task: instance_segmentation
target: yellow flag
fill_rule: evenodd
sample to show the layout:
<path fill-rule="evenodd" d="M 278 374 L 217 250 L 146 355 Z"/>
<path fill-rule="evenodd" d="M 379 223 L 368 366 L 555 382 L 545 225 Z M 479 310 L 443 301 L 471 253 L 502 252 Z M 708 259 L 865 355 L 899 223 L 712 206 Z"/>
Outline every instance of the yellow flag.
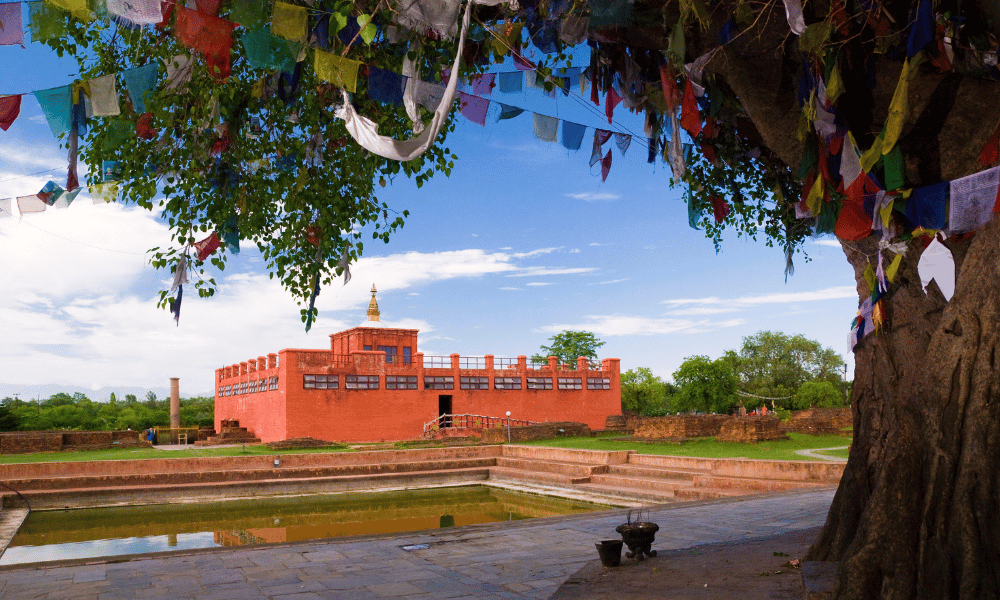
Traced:
<path fill-rule="evenodd" d="M 824 184 L 822 176 L 818 171 L 817 173 L 817 177 L 806 199 L 806 204 L 807 206 L 814 216 L 819 216 L 824 195 Z"/>
<path fill-rule="evenodd" d="M 284 2 L 279 1 L 274 4 L 271 29 L 272 34 L 293 41 L 303 43 L 307 42 L 308 15 L 305 6 L 297 6 Z"/>
<path fill-rule="evenodd" d="M 884 138 L 882 146 L 882 154 L 888 154 L 895 145 L 903 129 L 908 111 L 908 87 L 910 67 L 909 59 L 905 59 L 903 66 L 889 109 L 888 115 L 883 132 Z"/>
<path fill-rule="evenodd" d="M 47 3 L 57 8 L 71 13 L 74 18 L 86 21 L 90 21 L 90 11 L 87 5 L 87 0 L 46 0 Z"/>
<path fill-rule="evenodd" d="M 839 63 L 836 63 L 833 68 L 829 80 L 826 85 L 826 96 L 828 101 L 834 103 L 844 91 L 844 87 L 839 68 Z"/>
<path fill-rule="evenodd" d="M 861 168 L 866 173 L 870 172 L 883 154 L 884 143 L 884 139 L 882 135 L 880 135 L 873 144 L 861 157 Z"/>
<path fill-rule="evenodd" d="M 318 77 L 350 92 L 355 93 L 358 71 L 361 62 L 343 58 L 337 55 L 316 49 L 314 57 L 314 68 Z"/>
<path fill-rule="evenodd" d="M 886 268 L 885 273 L 887 280 L 891 283 L 893 282 L 896 274 L 901 263 L 902 258 L 902 254 L 897 254 L 893 259 L 888 267 Z"/>
<path fill-rule="evenodd" d="M 875 276 L 874 271 L 870 262 L 866 266 L 863 276 L 866 282 L 869 287 L 869 294 L 875 291 Z"/>
<path fill-rule="evenodd" d="M 894 200 L 890 200 L 886 205 L 879 209 L 880 216 L 884 227 L 888 228 L 890 223 L 892 210 L 893 210 Z"/>

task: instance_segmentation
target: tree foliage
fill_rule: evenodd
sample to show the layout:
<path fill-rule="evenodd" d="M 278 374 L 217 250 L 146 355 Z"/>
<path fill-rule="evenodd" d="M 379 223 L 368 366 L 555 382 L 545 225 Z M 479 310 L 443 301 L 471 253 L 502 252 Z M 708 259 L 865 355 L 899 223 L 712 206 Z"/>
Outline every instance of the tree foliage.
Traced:
<path fill-rule="evenodd" d="M 156 426 L 169 426 L 169 400 L 156 400 L 152 405 L 139 402 L 134 395 L 128 394 L 129 402 L 96 402 L 81 393 L 72 394 L 56 393 L 48 398 L 29 401 L 8 397 L 0 401 L 0 431 L 89 430 L 93 431 L 130 429 L 141 430 Z M 214 422 L 214 398 L 208 397 L 180 398 L 180 414 L 182 426 L 190 427 L 211 426 Z"/>
<path fill-rule="evenodd" d="M 578 356 L 587 358 L 592 366 L 599 366 L 597 350 L 606 343 L 601 341 L 591 332 L 566 330 L 549 338 L 552 343 L 548 346 L 542 344 L 541 352 L 531 357 L 532 362 L 540 364 L 548 363 L 548 356 L 556 356 L 559 364 L 565 364 L 575 368 Z"/>
<path fill-rule="evenodd" d="M 670 412 L 672 407 L 670 401 L 676 391 L 675 385 L 663 381 L 660 377 L 654 376 L 650 368 L 646 367 L 640 367 L 636 369 L 630 369 L 621 374 L 622 411 L 630 411 L 645 416 L 659 416 Z"/>
<path fill-rule="evenodd" d="M 737 403 L 738 380 L 729 363 L 721 358 L 713 361 L 706 356 L 699 355 L 686 358 L 679 368 L 673 374 L 673 379 L 678 388 L 676 396 L 676 408 L 683 412 L 693 411 L 722 414 L 729 413 Z"/>
<path fill-rule="evenodd" d="M 823 347 L 818 341 L 810 340 L 799 334 L 791 336 L 782 332 L 762 331 L 744 338 L 740 352 L 727 351 L 722 358 L 732 366 L 739 379 L 742 391 L 764 397 L 782 397 L 793 396 L 803 383 L 811 381 L 823 381 L 842 386 L 841 370 L 845 364 L 843 358 L 832 349 Z M 791 407 L 791 400 L 776 401 L 785 408 Z"/>
<path fill-rule="evenodd" d="M 844 391 L 828 381 L 809 381 L 800 386 L 793 399 L 793 408 L 800 410 L 812 407 L 821 408 L 830 408 L 845 405 Z"/>

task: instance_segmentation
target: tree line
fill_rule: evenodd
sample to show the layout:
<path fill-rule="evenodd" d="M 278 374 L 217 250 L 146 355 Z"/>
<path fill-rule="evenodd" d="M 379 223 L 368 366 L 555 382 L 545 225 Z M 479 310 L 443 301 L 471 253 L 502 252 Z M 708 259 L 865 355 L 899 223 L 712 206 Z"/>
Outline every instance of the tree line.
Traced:
<path fill-rule="evenodd" d="M 763 331 L 745 338 L 740 350 L 728 350 L 715 361 L 704 355 L 689 356 L 672 375 L 673 382 L 664 381 L 645 367 L 627 370 L 621 377 L 623 410 L 647 416 L 692 412 L 725 414 L 736 411 L 741 405 L 751 410 L 762 405 L 781 412 L 816 407 L 820 408 L 844 406 L 849 403 L 849 385 L 843 376 L 845 363 L 842 357 L 834 351 L 800 335 L 790 336 L 781 332 Z"/>
<path fill-rule="evenodd" d="M 116 430 L 142 430 L 152 427 L 169 427 L 169 398 L 159 399 L 151 390 L 141 402 L 135 394 L 128 394 L 119 400 L 114 392 L 106 402 L 92 400 L 82 393 L 56 393 L 46 399 L 26 399 L 7 397 L 0 401 L 0 431 L 82 430 L 87 431 Z M 188 427 L 212 426 L 214 422 L 214 398 L 209 397 L 180 398 L 180 420 L 182 425 Z"/>

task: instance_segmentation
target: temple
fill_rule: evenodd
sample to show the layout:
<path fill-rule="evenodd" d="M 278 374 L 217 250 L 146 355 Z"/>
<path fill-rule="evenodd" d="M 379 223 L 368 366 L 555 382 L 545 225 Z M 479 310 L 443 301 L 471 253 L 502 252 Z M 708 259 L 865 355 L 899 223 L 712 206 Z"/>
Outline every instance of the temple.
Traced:
<path fill-rule="evenodd" d="M 222 432 L 222 421 L 236 421 L 265 442 L 304 437 L 330 441 L 388 441 L 420 438 L 431 429 L 448 428 L 454 421 L 442 415 L 475 415 L 482 424 L 507 415 L 518 422 L 582 422 L 594 429 L 603 429 L 607 416 L 620 414 L 620 360 L 606 357 L 598 367 L 581 356 L 574 365 L 559 364 L 554 356 L 544 364 L 529 364 L 525 355 L 507 359 L 487 354 L 481 357 L 427 356 L 418 351 L 418 330 L 387 327 L 382 323 L 373 285 L 367 320 L 360 326 L 330 335 L 330 349 L 286 349 L 215 370 L 215 428 Z"/>

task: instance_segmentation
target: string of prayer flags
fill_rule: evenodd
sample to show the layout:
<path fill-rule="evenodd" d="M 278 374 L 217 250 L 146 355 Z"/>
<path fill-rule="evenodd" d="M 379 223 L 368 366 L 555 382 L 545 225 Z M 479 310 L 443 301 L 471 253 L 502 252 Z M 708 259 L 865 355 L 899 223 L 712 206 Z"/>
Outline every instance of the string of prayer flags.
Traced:
<path fill-rule="evenodd" d="M 482 126 L 485 126 L 486 115 L 489 107 L 489 100 L 477 97 L 463 92 L 459 92 L 460 100 L 460 113 L 469 120 Z"/>
<path fill-rule="evenodd" d="M 95 116 L 115 116 L 120 114 L 119 97 L 116 86 L 116 79 L 114 74 L 110 74 L 94 78 L 88 81 L 92 114 Z"/>
<path fill-rule="evenodd" d="M 996 206 L 1000 189 L 1000 168 L 995 167 L 966 177 L 951 181 L 949 186 L 950 202 L 948 229 L 950 233 L 956 233 L 974 231 L 988 223 Z"/>
<path fill-rule="evenodd" d="M 353 93 L 356 92 L 356 83 L 360 62 L 344 58 L 334 54 L 316 49 L 314 53 L 314 67 L 317 77 Z"/>
<path fill-rule="evenodd" d="M 582 141 L 586 130 L 586 126 L 564 120 L 562 130 L 562 144 L 567 150 L 578 151 L 582 145 Z"/>
<path fill-rule="evenodd" d="M 6 132 L 19 115 L 22 95 L 12 95 L 10 96 L 0 96 L 0 129 Z"/>
<path fill-rule="evenodd" d="M 308 28 L 308 15 L 306 7 L 294 5 L 286 2 L 276 1 L 273 7 L 271 26 L 271 32 L 275 35 L 294 42 L 303 43 L 307 42 Z"/>
<path fill-rule="evenodd" d="M 198 261 L 203 262 L 220 247 L 221 243 L 216 232 L 213 231 L 209 236 L 202 240 L 193 244 Z"/>
<path fill-rule="evenodd" d="M 533 113 L 533 129 L 535 137 L 541 141 L 550 143 L 556 141 L 559 120 L 557 118 L 543 115 L 537 113 Z"/>
<path fill-rule="evenodd" d="M 72 124 L 72 84 L 59 87 L 32 92 L 40 105 L 52 132 L 57 137 L 69 130 Z"/>
<path fill-rule="evenodd" d="M 21 11 L 21 1 L 12 3 L 0 4 L 0 45 L 18 45 L 24 48 L 24 41 Z"/>
<path fill-rule="evenodd" d="M 110 14 L 116 15 L 124 18 L 133 23 L 140 25 L 154 25 L 160 23 L 163 19 L 161 8 L 160 0 L 107 0 L 107 9 Z"/>

